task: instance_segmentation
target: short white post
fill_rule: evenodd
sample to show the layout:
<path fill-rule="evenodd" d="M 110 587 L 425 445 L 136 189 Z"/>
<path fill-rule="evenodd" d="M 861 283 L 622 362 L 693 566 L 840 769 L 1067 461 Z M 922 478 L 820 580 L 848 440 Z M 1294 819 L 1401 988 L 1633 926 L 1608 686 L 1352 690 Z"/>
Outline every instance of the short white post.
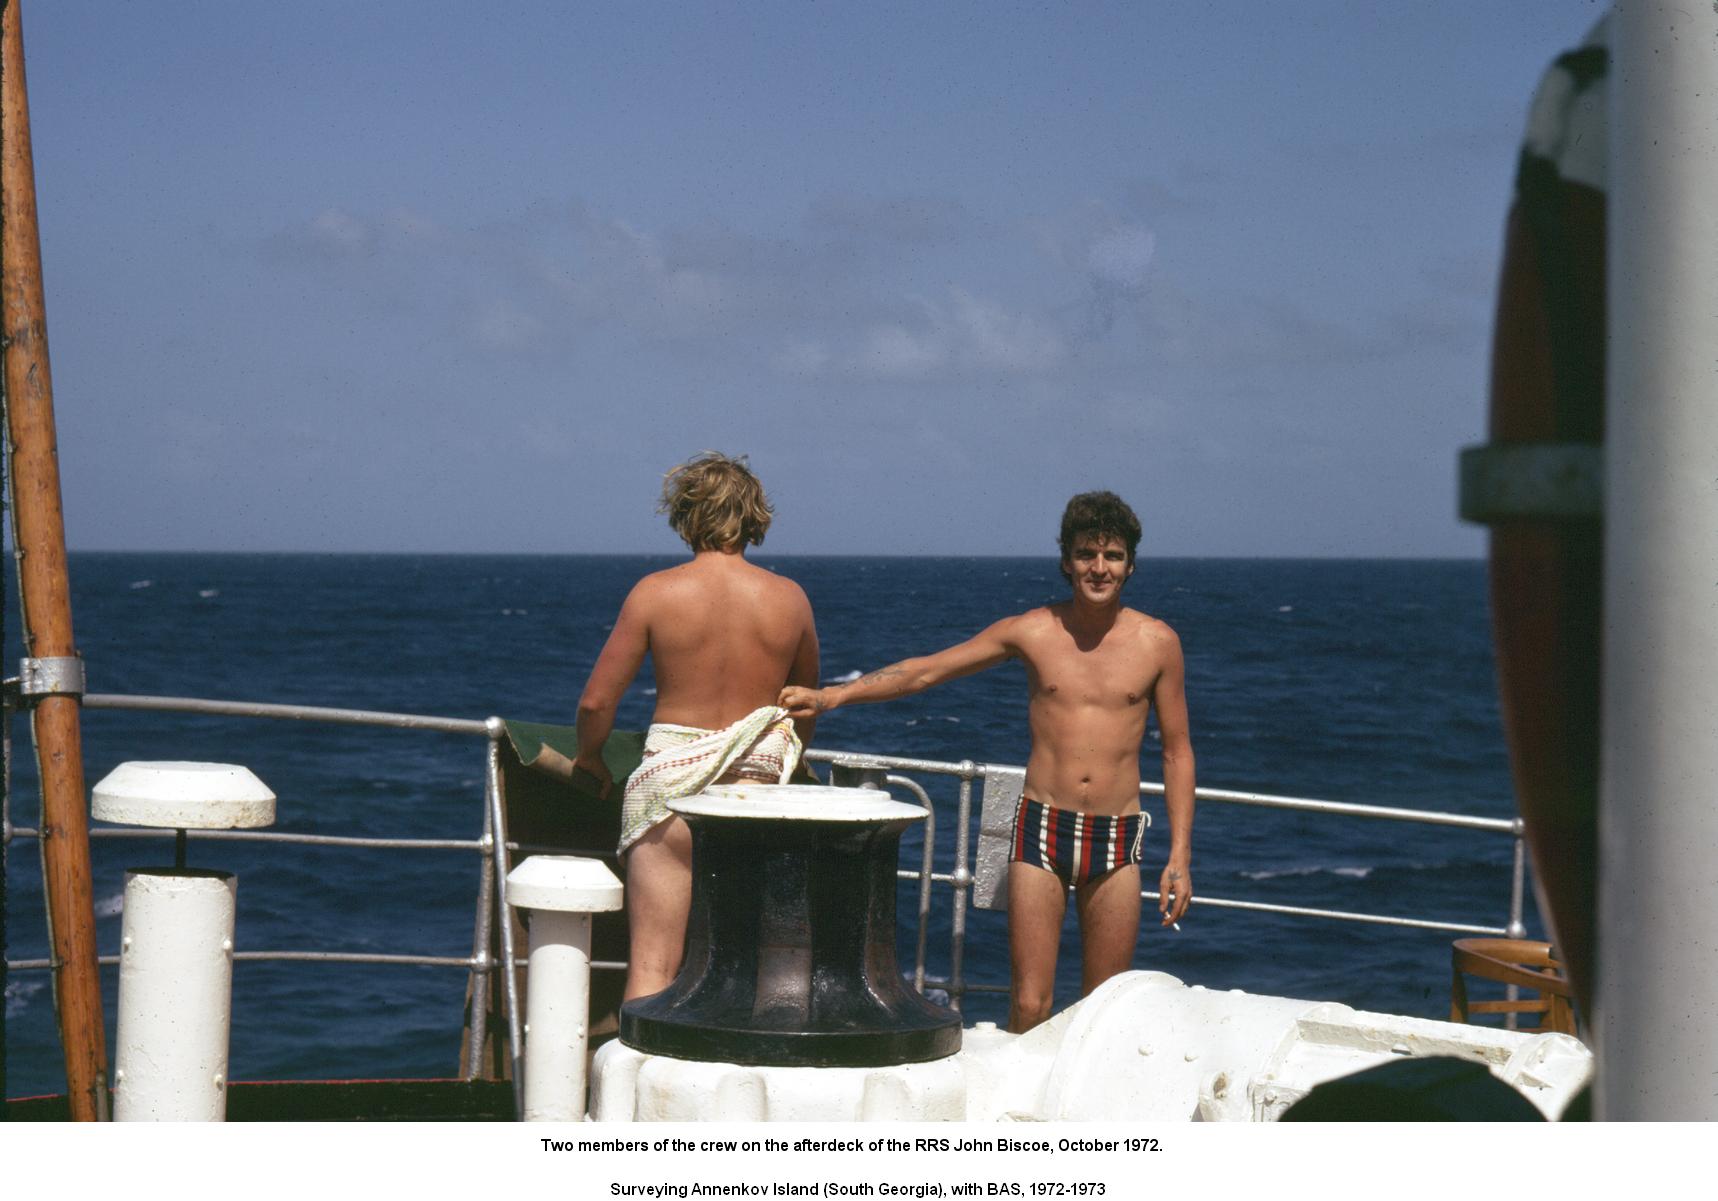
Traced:
<path fill-rule="evenodd" d="M 131 869 L 125 886 L 114 1087 L 114 1120 L 224 1121 L 231 1004 L 232 943 L 236 909 L 237 878 L 229 872 L 157 869 Z"/>
<path fill-rule="evenodd" d="M 599 860 L 568 856 L 534 855 L 512 870 L 506 880 L 507 902 L 517 908 L 530 910 L 524 1070 L 524 1121 L 582 1121 L 586 1112 L 586 1056 L 589 1020 L 591 913 L 621 909 L 623 889 L 615 875 Z"/>
<path fill-rule="evenodd" d="M 225 1118 L 237 880 L 231 873 L 187 868 L 181 860 L 175 866 L 128 870 L 124 901 L 113 1111 L 115 1121 L 219 1121 Z M 92 815 L 98 820 L 182 831 L 192 828 L 254 828 L 273 824 L 275 796 L 246 768 L 224 764 L 131 762 L 120 765 L 93 789 Z"/>

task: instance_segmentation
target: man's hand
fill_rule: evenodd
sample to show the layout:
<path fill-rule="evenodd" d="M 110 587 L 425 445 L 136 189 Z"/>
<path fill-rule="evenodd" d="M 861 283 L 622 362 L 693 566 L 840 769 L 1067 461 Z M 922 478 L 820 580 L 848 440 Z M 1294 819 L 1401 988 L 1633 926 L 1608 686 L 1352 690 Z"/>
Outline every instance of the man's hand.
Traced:
<path fill-rule="evenodd" d="M 606 799 L 613 787 L 613 776 L 600 754 L 593 756 L 579 756 L 573 763 L 573 781 L 576 787 L 595 794 L 600 799 Z"/>
<path fill-rule="evenodd" d="M 777 702 L 778 706 L 788 710 L 790 716 L 794 718 L 812 718 L 820 715 L 832 707 L 829 702 L 824 689 L 816 689 L 790 685 L 782 689 Z"/>
<path fill-rule="evenodd" d="M 1165 867 L 1160 877 L 1158 906 L 1162 917 L 1161 925 L 1167 927 L 1178 922 L 1188 908 L 1192 894 L 1190 869 L 1171 864 Z"/>

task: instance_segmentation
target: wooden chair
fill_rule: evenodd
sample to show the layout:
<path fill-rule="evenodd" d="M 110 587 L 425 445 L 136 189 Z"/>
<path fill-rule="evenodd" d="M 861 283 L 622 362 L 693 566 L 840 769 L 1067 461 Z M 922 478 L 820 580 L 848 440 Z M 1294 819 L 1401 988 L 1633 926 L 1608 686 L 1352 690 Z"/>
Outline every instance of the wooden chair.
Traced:
<path fill-rule="evenodd" d="M 1508 938 L 1469 938 L 1456 940 L 1452 946 L 1451 1022 L 1472 1023 L 1472 1015 L 1495 1014 L 1540 1015 L 1536 1026 L 1524 1028 L 1575 1035 L 1576 1027 L 1570 982 L 1548 943 Z M 1469 976 L 1533 991 L 1533 995 L 1514 1000 L 1469 1000 L 1465 976 Z"/>

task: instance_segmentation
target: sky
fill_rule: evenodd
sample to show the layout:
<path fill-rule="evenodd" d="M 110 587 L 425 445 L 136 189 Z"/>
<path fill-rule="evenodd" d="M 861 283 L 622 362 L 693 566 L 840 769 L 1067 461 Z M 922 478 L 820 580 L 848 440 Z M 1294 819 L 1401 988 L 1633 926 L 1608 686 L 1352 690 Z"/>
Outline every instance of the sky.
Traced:
<path fill-rule="evenodd" d="M 1593 0 L 1447 0 L 1435 3 L 829 4 L 23 3 L 24 29 L 68 543 L 76 550 L 665 553 L 680 546 L 654 508 L 664 471 L 703 448 L 748 455 L 778 509 L 765 551 L 786 554 L 1039 554 L 1050 549 L 1068 495 L 1108 487 L 1140 512 L 1145 556 L 1478 556 L 1485 536 L 1456 518 L 1456 453 L 1483 439 L 1492 308 L 1516 151 L 1537 76 L 1602 14 Z"/>

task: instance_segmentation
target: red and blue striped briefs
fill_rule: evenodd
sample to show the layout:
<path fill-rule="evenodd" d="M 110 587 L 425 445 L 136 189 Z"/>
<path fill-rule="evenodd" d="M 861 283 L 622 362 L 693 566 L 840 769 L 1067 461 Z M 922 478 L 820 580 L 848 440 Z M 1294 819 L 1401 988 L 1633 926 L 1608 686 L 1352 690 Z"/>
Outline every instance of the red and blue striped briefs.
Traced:
<path fill-rule="evenodd" d="M 1054 873 L 1067 886 L 1078 886 L 1119 867 L 1140 862 L 1144 822 L 1142 813 L 1116 816 L 1097 815 L 1057 809 L 1022 796 L 1017 812 L 1010 861 L 1041 867 Z"/>

